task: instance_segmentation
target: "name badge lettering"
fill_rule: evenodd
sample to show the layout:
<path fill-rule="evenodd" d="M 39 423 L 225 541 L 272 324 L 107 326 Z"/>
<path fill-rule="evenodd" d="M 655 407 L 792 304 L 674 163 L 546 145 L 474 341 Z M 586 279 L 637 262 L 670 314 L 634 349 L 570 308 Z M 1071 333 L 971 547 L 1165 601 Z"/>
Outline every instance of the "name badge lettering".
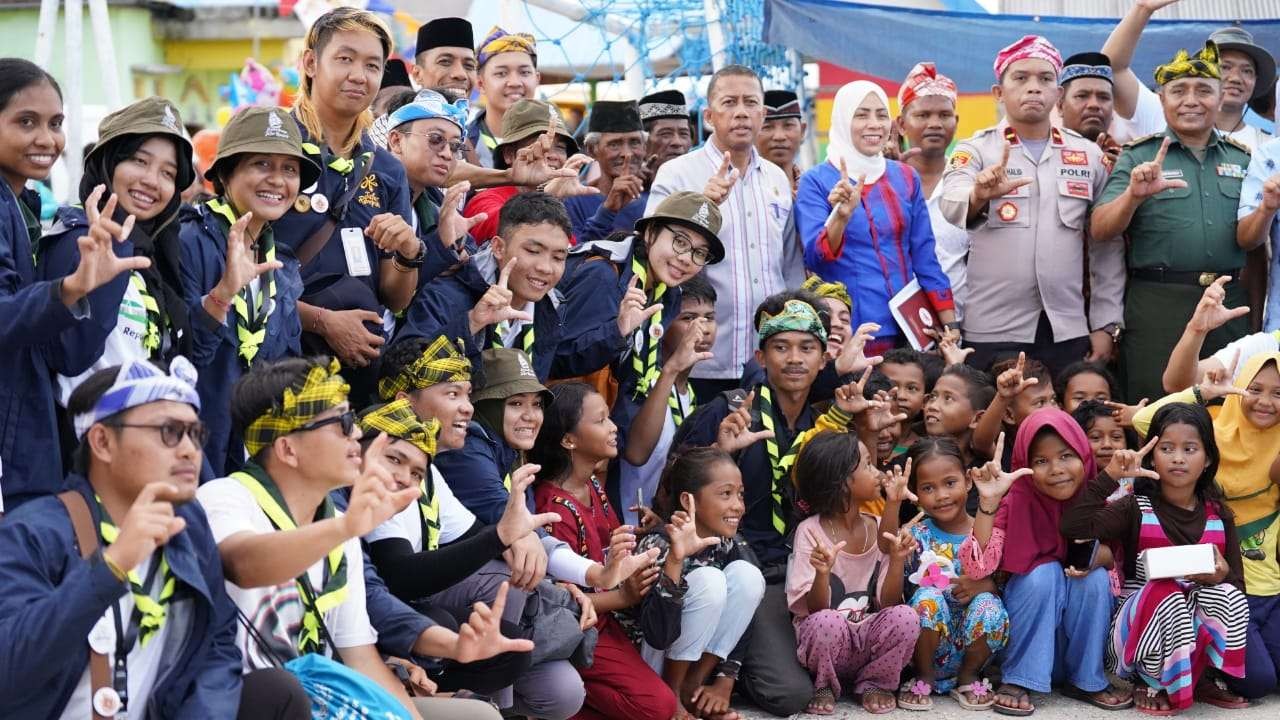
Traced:
<path fill-rule="evenodd" d="M 1058 178 L 1069 179 L 1089 180 L 1093 177 L 1091 168 L 1085 167 L 1068 166 L 1058 167 Z"/>
<path fill-rule="evenodd" d="M 1165 179 L 1178 179 L 1183 177 L 1183 171 L 1180 169 L 1174 169 L 1170 170 L 1162 170 L 1162 177 Z"/>
<path fill-rule="evenodd" d="M 367 251 L 363 230 L 359 228 L 342 228 L 341 236 L 348 272 L 353 277 L 371 276 L 371 265 Z"/>

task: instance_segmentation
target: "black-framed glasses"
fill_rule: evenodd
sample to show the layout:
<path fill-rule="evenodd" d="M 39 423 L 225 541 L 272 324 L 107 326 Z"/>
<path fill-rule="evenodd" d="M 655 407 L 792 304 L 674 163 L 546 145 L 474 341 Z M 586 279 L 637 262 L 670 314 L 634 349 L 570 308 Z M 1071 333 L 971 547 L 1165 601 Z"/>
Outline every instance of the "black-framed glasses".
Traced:
<path fill-rule="evenodd" d="M 694 264 L 701 267 L 706 266 L 710 259 L 711 255 L 709 249 L 705 247 L 694 247 L 693 242 L 688 236 L 682 233 L 672 230 L 673 239 L 672 244 L 674 250 L 677 255 L 689 254 Z"/>
<path fill-rule="evenodd" d="M 426 138 L 428 146 L 431 150 L 438 153 L 447 146 L 451 153 L 455 155 L 461 154 L 466 147 L 466 141 L 461 139 L 449 141 L 444 135 L 436 133 L 426 133 L 403 130 L 401 134 L 420 136 Z"/>
<path fill-rule="evenodd" d="M 320 420 L 313 421 L 298 428 L 292 432 L 303 432 L 315 430 L 333 424 L 340 424 L 343 435 L 349 437 L 353 432 L 355 425 L 355 412 L 349 409 L 338 415 Z"/>
<path fill-rule="evenodd" d="M 179 421 L 170 421 L 165 423 L 155 424 L 112 423 L 113 427 L 127 428 L 150 429 L 159 431 L 163 445 L 170 448 L 178 447 L 184 437 L 190 437 L 194 445 L 198 448 L 202 448 L 209 435 L 208 427 L 202 421 L 196 421 L 188 423 Z"/>

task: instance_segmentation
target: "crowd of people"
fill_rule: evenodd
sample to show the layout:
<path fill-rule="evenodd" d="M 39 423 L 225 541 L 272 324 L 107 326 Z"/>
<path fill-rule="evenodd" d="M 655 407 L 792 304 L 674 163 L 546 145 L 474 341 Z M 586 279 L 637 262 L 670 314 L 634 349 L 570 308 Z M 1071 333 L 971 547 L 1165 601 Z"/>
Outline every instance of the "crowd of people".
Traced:
<path fill-rule="evenodd" d="M 64 149 L 62 92 L 52 74 L 24 59 L 0 58 L 0 487 L 0 715 L 12 718 L 310 718 L 315 706 L 431 718 L 734 720 L 739 697 L 774 715 L 829 714 L 849 694 L 869 713 L 932 709 L 946 695 L 966 709 L 1025 716 L 1052 689 L 1097 708 L 1168 716 L 1200 703 L 1240 709 L 1276 690 L 1280 650 L 1280 296 L 1268 248 L 1280 253 L 1280 143 L 1255 124 L 1273 105 L 1277 62 L 1237 26 L 1192 38 L 1145 83 L 1129 67 L 1150 14 L 1176 0 L 1137 0 L 1102 48 L 1065 58 L 1039 35 L 1014 40 L 992 60 L 999 124 L 957 142 L 957 87 L 933 61 L 910 67 L 897 94 L 897 118 L 880 84 L 852 81 L 835 93 L 825 161 L 805 169 L 798 153 L 809 131 L 799 97 L 734 64 L 712 74 L 699 117 L 678 89 L 593 105 L 575 133 L 539 94 L 538 49 L 532 36 L 495 27 L 478 42 L 468 21 L 448 17 L 423 24 L 412 63 L 394 60 L 387 25 L 363 9 L 334 9 L 308 28 L 297 104 L 241 110 L 221 131 L 215 158 L 198 166 L 177 104 L 151 96 L 104 118 L 74 202 L 42 225 L 28 185 L 44 180 Z M 1153 572 L 1147 551 L 1180 546 L 1201 563 L 1190 573 Z M 915 283 L 925 343 L 894 304 Z"/>

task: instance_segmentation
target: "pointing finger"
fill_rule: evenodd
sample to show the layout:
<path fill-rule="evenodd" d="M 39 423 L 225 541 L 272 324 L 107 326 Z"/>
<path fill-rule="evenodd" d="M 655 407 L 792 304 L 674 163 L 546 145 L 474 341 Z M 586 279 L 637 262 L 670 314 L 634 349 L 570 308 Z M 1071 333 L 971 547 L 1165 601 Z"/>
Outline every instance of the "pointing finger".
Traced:
<path fill-rule="evenodd" d="M 1162 165 L 1166 156 L 1169 147 L 1171 143 L 1171 139 L 1169 137 L 1165 137 L 1157 153 L 1153 162 L 1158 166 Z"/>
<path fill-rule="evenodd" d="M 508 289 L 509 284 L 509 280 L 512 270 L 518 262 L 518 257 L 512 257 L 503 268 L 499 276 L 498 287 L 504 290 Z"/>
<path fill-rule="evenodd" d="M 840 173 L 841 181 L 848 182 L 848 174 L 846 166 L 846 162 L 844 158 L 840 158 Z"/>
<path fill-rule="evenodd" d="M 84 206 L 88 221 L 92 224 L 97 222 L 99 215 L 99 205 L 102 196 L 105 191 L 105 185 L 99 184 L 93 190 L 85 202 Z"/>
<path fill-rule="evenodd" d="M 1006 140 L 1003 145 L 1002 158 L 999 167 L 1005 166 L 1008 162 L 1010 157 L 1011 147 L 1010 143 Z"/>

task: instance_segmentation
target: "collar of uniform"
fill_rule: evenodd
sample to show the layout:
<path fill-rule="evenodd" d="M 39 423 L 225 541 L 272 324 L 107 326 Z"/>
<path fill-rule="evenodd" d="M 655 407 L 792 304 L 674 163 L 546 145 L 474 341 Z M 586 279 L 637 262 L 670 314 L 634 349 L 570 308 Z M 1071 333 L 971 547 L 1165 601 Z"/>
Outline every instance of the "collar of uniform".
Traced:
<path fill-rule="evenodd" d="M 708 140 L 704 145 L 704 150 L 713 161 L 716 168 L 718 168 L 723 160 L 724 153 L 720 151 L 713 140 Z M 755 147 L 752 147 L 747 172 L 753 172 L 761 169 L 761 158 Z"/>
<path fill-rule="evenodd" d="M 1223 143 L 1226 136 L 1216 128 L 1213 128 L 1208 142 L 1205 147 L 1206 149 L 1216 147 Z M 1171 146 L 1179 146 L 1185 149 L 1189 147 L 1185 144 L 1171 127 L 1166 126 L 1163 136 L 1169 138 L 1171 142 Z"/>
<path fill-rule="evenodd" d="M 367 132 L 362 132 L 356 147 L 355 148 L 350 159 L 354 162 L 354 158 L 361 154 L 367 153 L 376 154 L 377 146 L 375 145 Z M 300 142 L 304 145 L 304 151 L 306 151 L 305 145 L 309 145 L 320 148 L 320 157 L 327 146 L 327 142 L 324 146 L 318 146 L 313 143 L 305 126 L 299 121 L 297 124 L 300 132 L 301 138 Z M 322 173 L 330 169 L 321 162 Z M 296 113 L 291 113 L 291 116 L 297 121 Z M 308 152 L 309 155 L 313 153 Z"/>
<path fill-rule="evenodd" d="M 1007 117 L 1000 120 L 996 128 L 1011 146 L 1018 146 L 1021 142 L 1016 130 L 1009 124 Z M 1050 134 L 1048 139 L 1051 146 L 1057 147 L 1061 147 L 1065 145 L 1065 135 L 1059 127 L 1055 125 L 1050 125 Z"/>

